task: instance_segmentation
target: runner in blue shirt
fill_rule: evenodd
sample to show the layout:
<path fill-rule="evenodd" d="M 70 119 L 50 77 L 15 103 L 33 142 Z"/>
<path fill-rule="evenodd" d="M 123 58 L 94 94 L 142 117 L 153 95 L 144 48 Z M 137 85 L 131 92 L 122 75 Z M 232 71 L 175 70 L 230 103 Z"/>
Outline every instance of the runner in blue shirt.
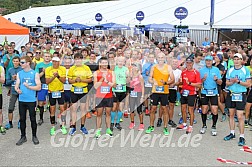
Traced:
<path fill-rule="evenodd" d="M 26 115 L 28 109 L 29 113 L 31 123 L 32 133 L 32 140 L 35 145 L 39 144 L 39 141 L 36 134 L 37 134 L 36 112 L 35 110 L 36 102 L 36 91 L 39 91 L 41 88 L 41 84 L 39 76 L 39 74 L 35 72 L 35 71 L 31 69 L 30 65 L 32 61 L 30 57 L 28 56 L 23 56 L 20 61 L 21 66 L 23 70 L 19 72 L 18 71 L 17 78 L 15 88 L 16 91 L 19 95 L 19 106 L 20 124 L 21 136 L 20 140 L 15 144 L 18 146 L 22 145 L 23 143 L 27 141 L 26 136 L 26 120 L 27 116 Z"/>
<path fill-rule="evenodd" d="M 6 81 L 6 85 L 11 86 L 11 95 L 9 103 L 8 114 L 8 122 L 5 126 L 5 127 L 7 130 L 11 128 L 13 128 L 12 119 L 13 121 L 13 110 L 14 112 L 16 102 L 18 98 L 18 94 L 15 90 L 15 86 L 16 82 L 17 73 L 23 69 L 20 66 L 20 57 L 17 56 L 12 59 L 14 66 L 14 67 L 9 69 L 7 73 Z M 20 128 L 20 122 L 18 122 L 18 128 Z"/>
<path fill-rule="evenodd" d="M 43 120 L 44 106 L 44 102 L 46 102 L 46 98 L 48 95 L 48 85 L 46 84 L 45 73 L 45 69 L 48 67 L 52 66 L 51 59 L 51 54 L 49 52 L 45 52 L 43 57 L 44 61 L 40 63 L 37 64 L 35 70 L 39 74 L 41 82 L 42 89 L 41 90 L 37 92 L 37 97 L 38 103 L 37 108 L 39 109 L 40 115 L 40 120 L 38 121 L 38 125 L 40 126 L 42 125 L 44 121 Z"/>
<path fill-rule="evenodd" d="M 226 100 L 226 107 L 229 108 L 230 119 L 229 120 L 230 134 L 223 139 L 227 141 L 235 138 L 235 123 L 234 118 L 235 112 L 236 112 L 239 122 L 239 126 L 240 136 L 238 144 L 238 146 L 242 146 L 245 145 L 244 130 L 244 115 L 243 117 L 244 110 L 246 103 L 246 96 L 247 88 L 251 86 L 250 75 L 250 71 L 246 67 L 242 65 L 242 55 L 238 53 L 237 52 L 234 56 L 234 67 L 232 67 L 227 71 L 226 80 L 227 78 L 226 84 L 228 88 L 229 92 L 227 95 Z"/>
<path fill-rule="evenodd" d="M 145 95 L 144 99 L 146 99 L 144 103 L 145 108 L 144 110 L 146 115 L 149 115 L 148 105 L 148 101 L 151 94 L 152 89 L 152 85 L 148 80 L 151 68 L 155 63 L 155 58 L 154 54 L 149 54 L 148 57 L 148 62 L 143 65 L 142 72 L 142 76 L 144 80 L 145 85 L 145 89 L 144 93 Z"/>
<path fill-rule="evenodd" d="M 207 128 L 206 123 L 207 117 L 208 107 L 209 101 L 211 105 L 212 117 L 213 121 L 212 130 L 211 129 L 212 136 L 217 136 L 216 125 L 218 118 L 218 90 L 217 86 L 222 84 L 221 76 L 220 71 L 217 67 L 213 66 L 213 57 L 209 55 L 205 57 L 205 61 L 206 65 L 201 69 L 200 70 L 200 75 L 202 82 L 201 98 L 202 108 L 202 115 L 201 113 L 202 118 L 203 126 L 201 130 L 200 131 L 201 135 L 205 133 Z"/>

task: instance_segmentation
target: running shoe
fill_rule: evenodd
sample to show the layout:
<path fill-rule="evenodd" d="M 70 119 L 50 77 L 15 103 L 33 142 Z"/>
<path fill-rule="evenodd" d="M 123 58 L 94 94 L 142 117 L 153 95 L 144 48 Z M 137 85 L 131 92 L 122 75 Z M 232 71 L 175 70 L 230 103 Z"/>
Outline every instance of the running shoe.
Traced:
<path fill-rule="evenodd" d="M 224 108 L 224 110 L 225 114 L 229 114 L 229 109 L 228 108 Z"/>
<path fill-rule="evenodd" d="M 56 132 L 55 131 L 55 127 L 52 127 L 50 130 L 50 135 L 53 136 L 54 136 Z"/>
<path fill-rule="evenodd" d="M 178 124 L 182 124 L 183 122 L 183 118 L 181 117 L 178 123 Z"/>
<path fill-rule="evenodd" d="M 205 134 L 207 130 L 207 126 L 203 126 L 200 131 L 200 134 Z"/>
<path fill-rule="evenodd" d="M 239 121 L 236 115 L 234 117 L 235 122 L 239 122 Z"/>
<path fill-rule="evenodd" d="M 198 113 L 201 114 L 202 114 L 202 109 L 200 108 L 198 108 Z"/>
<path fill-rule="evenodd" d="M 73 136 L 76 132 L 76 128 L 70 128 L 69 135 Z"/>
<path fill-rule="evenodd" d="M 138 128 L 139 132 L 140 131 L 144 130 L 144 124 L 140 124 Z"/>
<path fill-rule="evenodd" d="M 176 129 L 179 130 L 186 130 L 187 129 L 187 125 L 183 126 L 185 125 L 181 124 L 179 125 L 178 125 Z"/>
<path fill-rule="evenodd" d="M 222 116 L 221 122 L 224 122 L 226 119 L 226 115 L 227 114 L 223 115 Z"/>
<path fill-rule="evenodd" d="M 124 119 L 120 118 L 120 122 L 123 122 L 123 120 Z"/>
<path fill-rule="evenodd" d="M 38 122 L 38 126 L 40 126 L 44 123 L 42 119 L 41 118 Z"/>
<path fill-rule="evenodd" d="M 170 120 L 169 119 L 168 125 L 172 127 L 172 128 L 176 128 L 177 126 L 174 121 Z"/>
<path fill-rule="evenodd" d="M 129 111 L 125 110 L 123 116 L 124 114 L 124 118 L 128 118 L 128 112 Z"/>
<path fill-rule="evenodd" d="M 6 133 L 6 129 L 5 128 L 1 126 L 0 129 L 0 133 L 3 135 L 7 134 Z"/>
<path fill-rule="evenodd" d="M 90 113 L 91 112 L 87 112 L 86 117 L 88 119 L 90 119 L 92 117 Z"/>
<path fill-rule="evenodd" d="M 164 135 L 166 136 L 170 134 L 166 126 L 163 130 Z"/>
<path fill-rule="evenodd" d="M 67 130 L 65 126 L 62 126 L 61 129 L 62 134 L 65 135 L 67 134 Z"/>
<path fill-rule="evenodd" d="M 46 108 L 49 112 L 50 107 L 49 103 Z"/>
<path fill-rule="evenodd" d="M 111 123 L 110 127 L 111 131 L 113 131 L 114 125 L 114 123 Z"/>
<path fill-rule="evenodd" d="M 120 124 L 121 123 L 116 123 L 115 126 L 115 128 L 119 130 L 119 132 L 122 128 Z"/>
<path fill-rule="evenodd" d="M 147 130 L 144 132 L 147 134 L 149 134 L 154 131 L 154 127 L 150 126 L 149 126 Z"/>
<path fill-rule="evenodd" d="M 245 139 L 242 137 L 239 138 L 238 146 L 244 146 L 245 144 Z"/>
<path fill-rule="evenodd" d="M 8 122 L 5 126 L 5 129 L 8 130 L 14 127 L 13 126 L 13 125 L 9 123 Z"/>
<path fill-rule="evenodd" d="M 145 115 L 148 116 L 150 115 L 150 113 L 148 109 L 145 110 Z"/>
<path fill-rule="evenodd" d="M 101 137 L 101 130 L 97 130 L 95 136 L 96 140 L 97 139 Z"/>
<path fill-rule="evenodd" d="M 160 118 L 158 118 L 157 127 L 161 127 L 162 123 L 162 119 Z"/>
<path fill-rule="evenodd" d="M 235 134 L 230 133 L 230 134 L 223 139 L 226 141 L 228 141 L 232 139 L 235 139 Z"/>
<path fill-rule="evenodd" d="M 27 138 L 25 137 L 21 137 L 17 143 L 15 144 L 18 146 L 22 145 L 23 143 L 27 142 Z"/>
<path fill-rule="evenodd" d="M 39 140 L 38 140 L 37 136 L 33 136 L 32 139 L 32 140 L 34 144 L 34 145 L 38 145 L 39 144 Z"/>
<path fill-rule="evenodd" d="M 197 120 L 195 119 L 193 123 L 196 124 L 197 124 Z"/>
<path fill-rule="evenodd" d="M 84 127 L 83 126 L 80 130 L 84 135 L 87 134 L 88 134 L 88 130 Z"/>
<path fill-rule="evenodd" d="M 135 125 L 135 124 L 131 122 L 129 126 L 129 129 L 133 129 Z"/>
<path fill-rule="evenodd" d="M 92 115 L 95 116 L 97 116 L 97 111 L 94 111 Z"/>
<path fill-rule="evenodd" d="M 113 133 L 110 128 L 107 128 L 106 132 L 106 136 L 107 135 L 111 137 L 113 137 Z"/>
<path fill-rule="evenodd" d="M 193 129 L 192 127 L 188 126 L 187 131 L 186 129 L 186 134 L 192 133 Z"/>
<path fill-rule="evenodd" d="M 247 128 L 249 127 L 248 122 L 246 119 L 244 122 L 244 127 Z"/>
<path fill-rule="evenodd" d="M 212 114 L 210 114 L 207 118 L 207 120 L 212 120 Z"/>
<path fill-rule="evenodd" d="M 179 106 L 181 104 L 180 101 L 176 101 L 176 104 L 174 105 Z"/>
<path fill-rule="evenodd" d="M 217 136 L 217 132 L 216 127 L 212 127 L 211 132 L 212 137 L 213 136 Z"/>

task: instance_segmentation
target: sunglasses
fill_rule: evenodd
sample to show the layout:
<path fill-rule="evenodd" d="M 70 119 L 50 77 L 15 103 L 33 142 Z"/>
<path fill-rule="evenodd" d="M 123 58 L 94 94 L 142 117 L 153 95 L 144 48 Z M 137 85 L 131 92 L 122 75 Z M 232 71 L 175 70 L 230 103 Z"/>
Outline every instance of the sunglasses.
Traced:
<path fill-rule="evenodd" d="M 83 59 L 83 57 L 78 57 L 80 58 L 74 58 L 77 59 Z"/>
<path fill-rule="evenodd" d="M 36 52 L 36 54 L 41 54 L 41 52 Z"/>
<path fill-rule="evenodd" d="M 23 61 L 20 61 L 20 64 L 25 64 L 27 62 Z"/>

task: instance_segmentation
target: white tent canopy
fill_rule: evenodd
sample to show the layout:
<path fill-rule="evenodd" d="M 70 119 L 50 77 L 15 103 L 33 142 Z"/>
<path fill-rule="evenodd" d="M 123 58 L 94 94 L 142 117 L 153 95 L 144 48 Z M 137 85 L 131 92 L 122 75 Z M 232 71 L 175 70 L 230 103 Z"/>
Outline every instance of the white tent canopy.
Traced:
<path fill-rule="evenodd" d="M 150 24 L 157 23 L 155 24 L 167 23 L 177 25 L 179 25 L 179 20 L 174 17 L 174 12 L 177 7 L 183 7 L 187 8 L 189 14 L 187 18 L 183 20 L 182 25 L 189 25 L 190 29 L 209 29 L 210 14 L 211 4 L 211 0 L 154 0 L 121 0 L 119 1 L 110 1 L 78 4 L 32 8 L 4 16 L 6 18 L 11 18 L 12 22 L 21 22 L 23 16 L 26 19 L 25 25 L 38 25 L 36 17 L 41 16 L 41 21 L 40 25 L 45 26 L 51 26 L 57 24 L 56 19 L 58 15 L 62 18 L 60 23 L 79 23 L 89 25 L 94 25 L 98 23 L 95 19 L 95 14 L 99 12 L 103 15 L 103 19 L 100 24 L 112 22 L 132 27 L 140 23 L 135 19 L 137 11 L 144 11 L 145 17 L 141 24 Z M 240 1 L 236 0 L 215 0 L 215 9 L 214 28 L 248 29 L 252 28 L 252 0 L 244 0 Z"/>

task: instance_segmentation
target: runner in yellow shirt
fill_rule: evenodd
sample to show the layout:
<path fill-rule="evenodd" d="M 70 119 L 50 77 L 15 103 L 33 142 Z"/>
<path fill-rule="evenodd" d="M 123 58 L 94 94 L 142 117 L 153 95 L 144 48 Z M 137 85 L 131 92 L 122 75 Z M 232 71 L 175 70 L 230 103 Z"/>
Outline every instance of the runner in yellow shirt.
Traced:
<path fill-rule="evenodd" d="M 78 101 L 80 101 L 81 119 L 81 127 L 80 131 L 84 134 L 88 134 L 87 130 L 84 126 L 85 123 L 87 110 L 86 109 L 86 102 L 88 90 L 88 83 L 92 82 L 92 73 L 90 69 L 87 65 L 82 65 L 83 63 L 83 55 L 77 52 L 74 56 L 75 65 L 70 68 L 67 77 L 70 84 L 72 84 L 71 93 L 70 99 L 72 104 L 70 108 L 72 119 L 72 125 L 70 130 L 69 135 L 73 135 L 76 131 L 76 127 L 77 115 L 76 111 L 78 106 Z"/>
<path fill-rule="evenodd" d="M 50 119 L 52 127 L 50 131 L 50 135 L 55 135 L 55 117 L 56 105 L 56 101 L 57 99 L 60 109 L 60 111 L 62 124 L 61 131 L 62 129 L 62 134 L 67 134 L 67 130 L 65 126 L 66 120 L 66 114 L 64 111 L 64 85 L 66 78 L 66 68 L 62 66 L 60 66 L 60 58 L 58 57 L 53 57 L 52 60 L 52 65 L 51 67 L 47 67 L 45 71 L 46 84 L 48 84 L 49 99 L 50 105 Z"/>

